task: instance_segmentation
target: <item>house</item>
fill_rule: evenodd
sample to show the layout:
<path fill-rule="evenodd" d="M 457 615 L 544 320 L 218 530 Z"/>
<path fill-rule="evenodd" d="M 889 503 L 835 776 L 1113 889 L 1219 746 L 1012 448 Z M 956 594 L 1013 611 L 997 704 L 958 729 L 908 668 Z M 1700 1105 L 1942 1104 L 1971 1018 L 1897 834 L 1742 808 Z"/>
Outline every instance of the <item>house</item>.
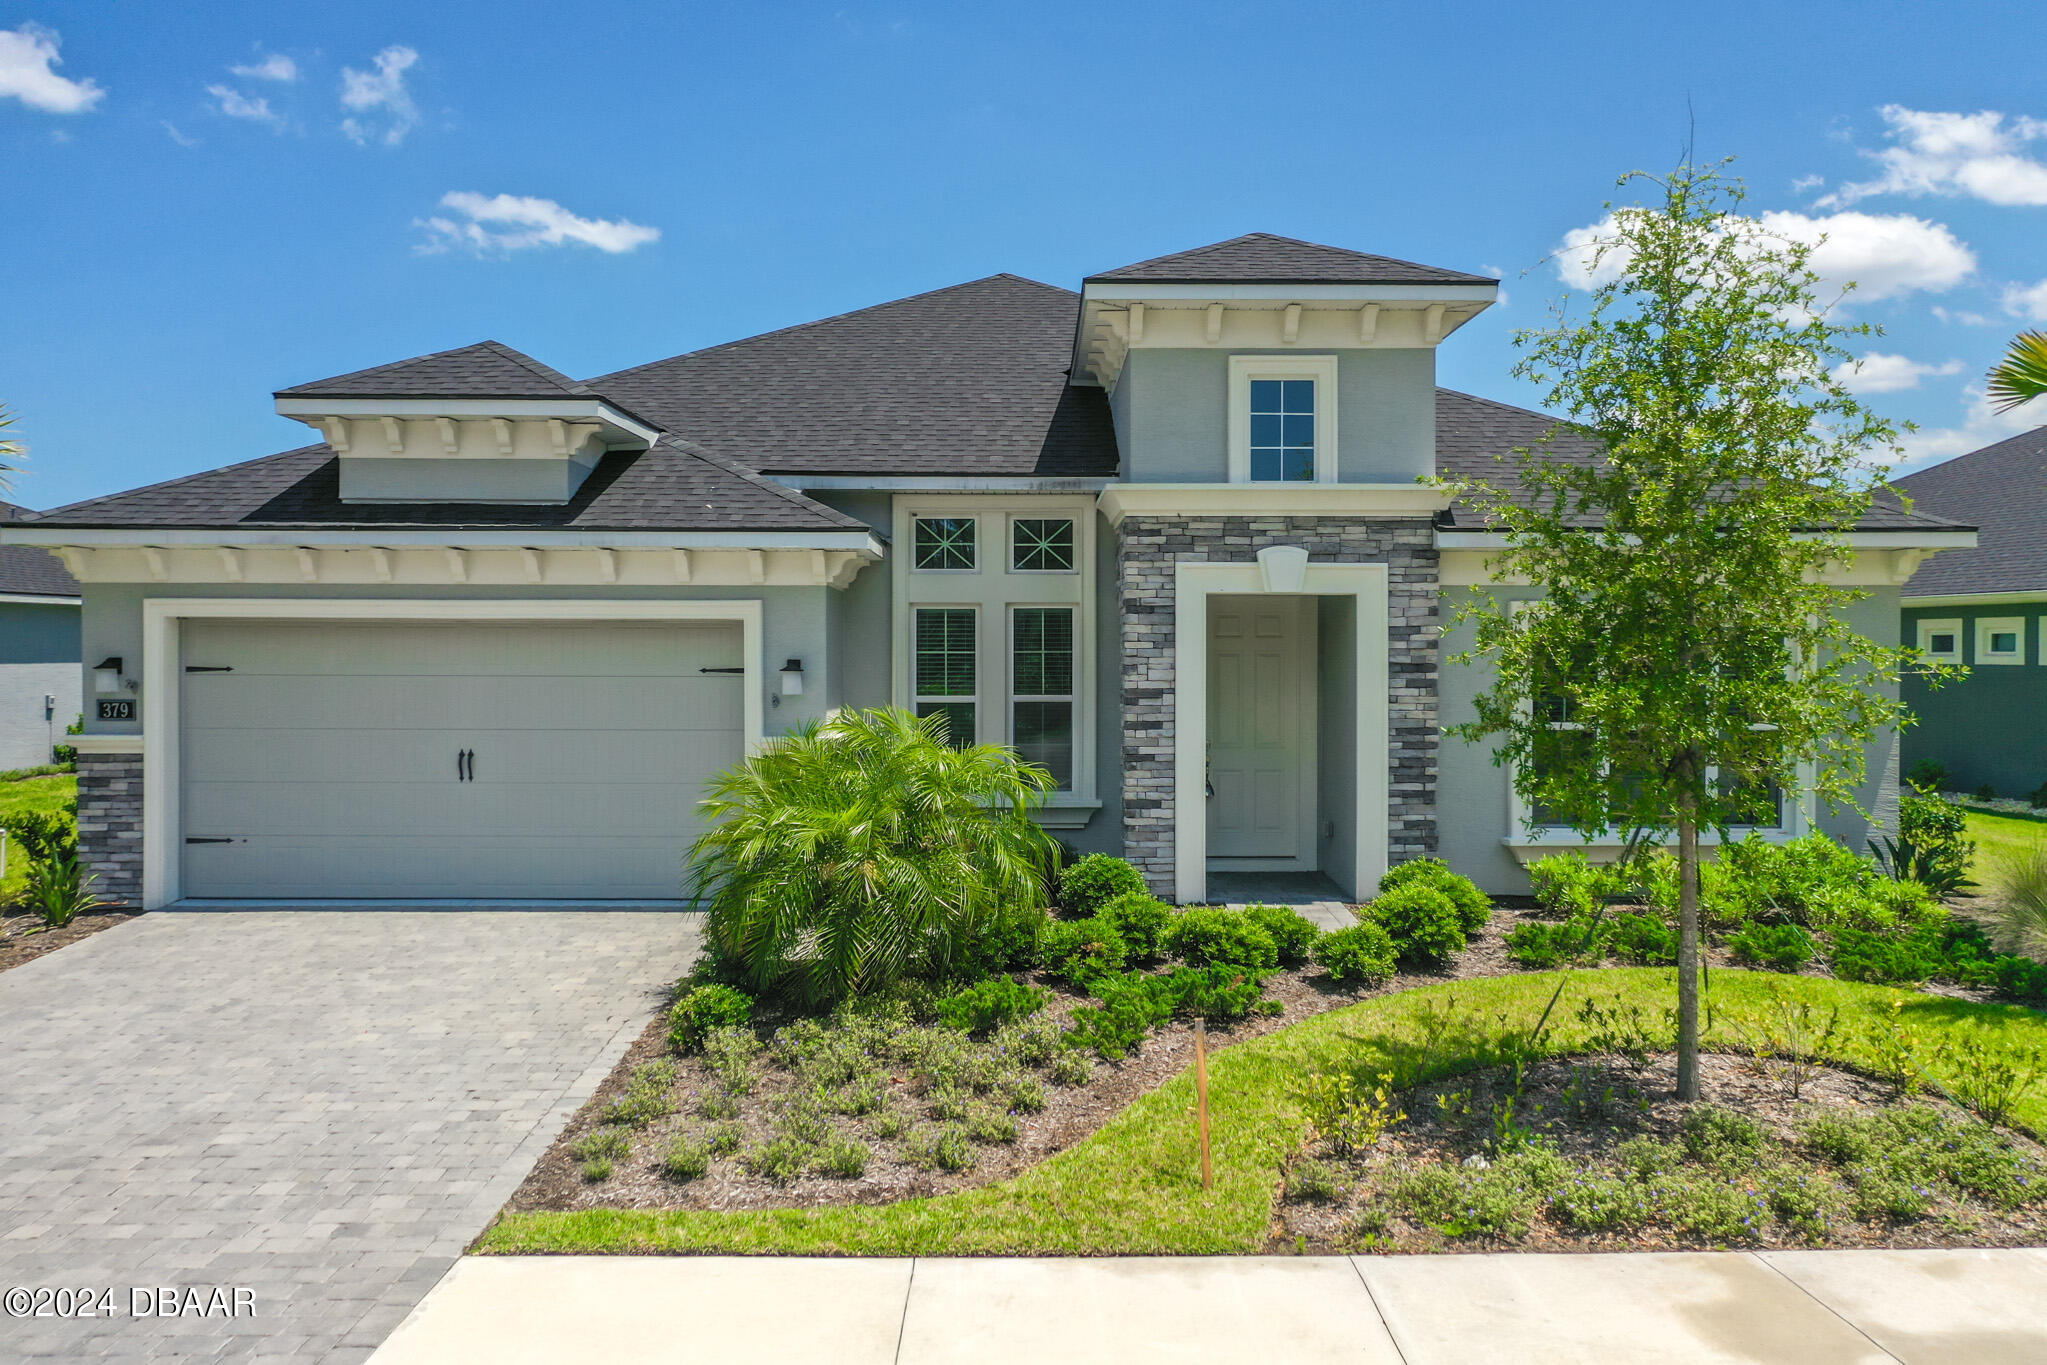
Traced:
<path fill-rule="evenodd" d="M 1122 853 L 1167 897 L 1201 902 L 1229 877 L 1293 878 L 1359 896 L 1391 862 L 1438 853 L 1497 893 L 1526 889 L 1525 860 L 1581 841 L 1563 829 L 1528 829 L 1489 750 L 1443 740 L 1487 680 L 1479 668 L 1444 669 L 1446 610 L 1482 582 L 1498 537 L 1426 475 L 1475 473 L 1550 430 L 1546 416 L 1436 386 L 1436 351 L 1495 302 L 1493 278 L 1258 233 L 1090 276 L 1078 293 L 1004 274 L 579 381 L 492 341 L 283 389 L 275 405 L 321 438 L 301 448 L 52 511 L 6 536 L 57 550 L 84 584 L 86 657 L 120 662 L 80 745 L 87 854 L 108 885 L 153 907 L 186 898 L 674 898 L 702 784 L 762 738 L 840 707 L 893 703 L 944 716 L 955 735 L 1011 744 L 1058 779 L 1042 820 L 1076 849 Z M 1854 535 L 1859 625 L 1888 634 L 1900 585 L 1922 557 L 1974 537 L 1941 519 L 1882 507 Z M 1815 811 L 1798 798 L 1778 801 L 1773 836 L 1821 827 L 1861 846 L 1862 816 Z M 1881 816 L 1896 796 L 1894 741 L 1876 745 L 1863 803 Z"/>
<path fill-rule="evenodd" d="M 1979 546 L 1935 557 L 1918 570 L 1904 588 L 1903 640 L 1939 662 L 1968 666 L 1968 677 L 1934 688 L 1918 677 L 1907 679 L 1903 695 L 1919 719 L 1903 738 L 1906 771 L 1925 761 L 1945 767 L 1950 789 L 2032 799 L 2035 805 L 2047 804 L 2047 425 L 1896 480 L 1918 511 L 1978 526 Z"/>
<path fill-rule="evenodd" d="M 0 545 L 0 772 L 50 764 L 55 748 L 80 712 L 80 587 L 57 559 L 47 551 L 24 546 Z M 0 501 L 0 522 L 14 522 L 27 510 Z"/>

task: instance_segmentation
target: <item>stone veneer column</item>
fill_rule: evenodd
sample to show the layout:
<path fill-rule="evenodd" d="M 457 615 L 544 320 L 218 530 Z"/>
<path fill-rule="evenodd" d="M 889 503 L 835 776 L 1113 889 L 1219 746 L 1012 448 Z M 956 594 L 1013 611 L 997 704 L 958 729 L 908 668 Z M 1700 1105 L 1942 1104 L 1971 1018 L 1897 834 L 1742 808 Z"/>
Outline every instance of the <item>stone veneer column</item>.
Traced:
<path fill-rule="evenodd" d="M 1389 567 L 1389 858 L 1393 864 L 1433 854 L 1437 845 L 1435 802 L 1439 740 L 1437 700 L 1440 642 L 1438 555 L 1428 521 L 1336 517 L 1132 516 L 1119 527 L 1118 580 L 1124 655 L 1122 756 L 1125 857 L 1141 871 L 1156 895 L 1171 896 L 1175 877 L 1174 705 L 1175 564 L 1182 562 L 1254 562 L 1258 550 L 1277 544 L 1308 549 L 1311 563 L 1385 563 Z"/>
<path fill-rule="evenodd" d="M 142 893 L 143 756 L 138 753 L 78 753 L 77 762 L 79 785 L 78 825 L 81 861 L 87 872 L 97 875 L 92 889 L 103 898 L 140 906 Z"/>

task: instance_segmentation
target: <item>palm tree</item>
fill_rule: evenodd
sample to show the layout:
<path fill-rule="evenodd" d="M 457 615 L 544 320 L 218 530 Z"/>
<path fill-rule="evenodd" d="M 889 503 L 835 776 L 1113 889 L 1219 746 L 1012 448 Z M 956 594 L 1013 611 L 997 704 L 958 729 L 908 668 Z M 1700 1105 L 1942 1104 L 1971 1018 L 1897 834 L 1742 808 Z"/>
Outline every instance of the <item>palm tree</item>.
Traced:
<path fill-rule="evenodd" d="M 10 460 L 19 457 L 22 452 L 21 443 L 6 436 L 5 431 L 13 425 L 15 418 L 4 406 L 0 406 L 0 489 L 8 488 L 10 482 L 7 476 L 13 471 L 14 467 Z"/>
<path fill-rule="evenodd" d="M 2047 392 L 2047 332 L 2035 331 L 2021 334 L 2013 341 L 2007 354 L 1989 373 L 1988 395 L 1997 412 L 2009 411 Z"/>

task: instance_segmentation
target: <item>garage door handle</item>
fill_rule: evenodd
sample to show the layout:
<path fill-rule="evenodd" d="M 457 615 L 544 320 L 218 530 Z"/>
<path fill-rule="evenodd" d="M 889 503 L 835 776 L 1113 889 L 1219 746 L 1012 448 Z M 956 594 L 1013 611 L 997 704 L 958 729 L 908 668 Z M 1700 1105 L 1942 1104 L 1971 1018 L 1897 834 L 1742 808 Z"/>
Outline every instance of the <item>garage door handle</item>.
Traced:
<path fill-rule="evenodd" d="M 188 665 L 183 668 L 185 673 L 222 673 L 234 671 L 231 666 L 198 666 Z"/>
<path fill-rule="evenodd" d="M 234 842 L 233 838 L 223 837 L 186 837 L 183 842 L 188 845 L 201 844 L 226 844 Z"/>
<path fill-rule="evenodd" d="M 743 666 L 735 666 L 733 667 L 700 667 L 699 672 L 703 674 L 741 674 L 745 671 Z"/>

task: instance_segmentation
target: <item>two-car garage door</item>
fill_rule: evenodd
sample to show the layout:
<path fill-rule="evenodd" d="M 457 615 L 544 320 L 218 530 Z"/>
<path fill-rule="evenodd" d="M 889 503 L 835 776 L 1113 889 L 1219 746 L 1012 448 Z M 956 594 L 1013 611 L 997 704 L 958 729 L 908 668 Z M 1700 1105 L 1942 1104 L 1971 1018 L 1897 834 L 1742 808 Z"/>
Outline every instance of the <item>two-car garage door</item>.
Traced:
<path fill-rule="evenodd" d="M 742 758 L 741 639 L 737 624 L 276 621 L 193 619 L 182 627 L 179 784 L 183 895 L 196 898 L 673 899 L 683 894 L 683 859 L 702 825 L 697 809 L 707 781 Z"/>

